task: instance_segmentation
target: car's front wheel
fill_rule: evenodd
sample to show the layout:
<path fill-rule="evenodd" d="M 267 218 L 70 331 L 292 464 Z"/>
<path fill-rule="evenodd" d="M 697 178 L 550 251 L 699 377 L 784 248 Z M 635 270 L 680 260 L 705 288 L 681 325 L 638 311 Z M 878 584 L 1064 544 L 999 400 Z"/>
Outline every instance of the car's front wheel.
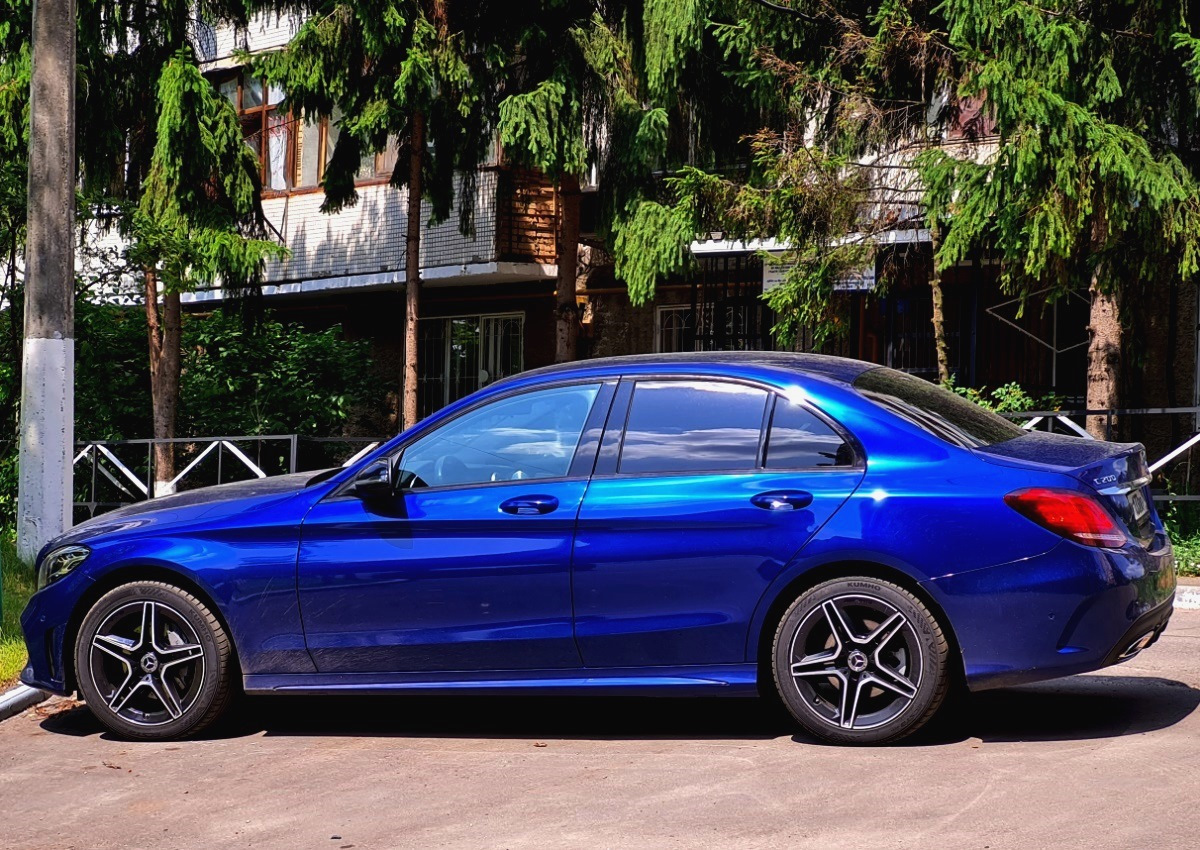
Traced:
<path fill-rule="evenodd" d="M 125 738 L 165 740 L 196 734 L 213 723 L 223 713 L 233 695 L 231 643 L 223 627 L 205 603 L 183 589 L 162 582 L 136 581 L 117 587 L 100 598 L 86 614 L 80 627 L 75 654 L 76 673 L 79 689 L 89 708 L 105 727 Z"/>
<path fill-rule="evenodd" d="M 933 716 L 946 698 L 950 680 L 948 669 L 949 644 L 939 622 L 919 599 L 899 586 L 873 578 L 851 577 L 823 582 L 802 594 L 785 612 L 776 632 L 773 649 L 774 678 L 780 695 L 794 718 L 809 732 L 832 743 L 869 744 L 895 741 L 916 731 Z"/>

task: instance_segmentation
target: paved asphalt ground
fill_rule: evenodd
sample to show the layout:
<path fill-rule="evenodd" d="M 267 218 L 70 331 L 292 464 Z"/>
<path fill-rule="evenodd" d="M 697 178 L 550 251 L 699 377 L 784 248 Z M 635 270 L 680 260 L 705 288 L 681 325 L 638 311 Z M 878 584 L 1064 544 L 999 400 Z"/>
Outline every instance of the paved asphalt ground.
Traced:
<path fill-rule="evenodd" d="M 214 738 L 177 744 L 128 744 L 104 735 L 85 709 L 58 700 L 0 724 L 0 848 L 287 848 L 655 848 L 664 847 L 975 848 L 1197 848 L 1200 835 L 1200 611 L 1178 611 L 1165 638 L 1135 661 L 1107 673 L 976 695 L 957 713 L 959 718 L 908 746 L 851 750 L 822 746 L 797 736 L 769 702 L 752 700 L 392 699 L 263 699 L 246 703 L 235 727 Z"/>

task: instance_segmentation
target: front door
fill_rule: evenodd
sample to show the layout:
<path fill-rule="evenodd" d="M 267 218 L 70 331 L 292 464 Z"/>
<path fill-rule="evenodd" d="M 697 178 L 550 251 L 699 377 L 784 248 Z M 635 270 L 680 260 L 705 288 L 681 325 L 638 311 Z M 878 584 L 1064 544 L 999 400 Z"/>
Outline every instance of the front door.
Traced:
<path fill-rule="evenodd" d="M 395 458 L 398 491 L 390 498 L 366 501 L 351 495 L 333 496 L 316 505 L 302 525 L 298 583 L 301 609 L 309 649 L 320 672 L 460 671 L 565 668 L 581 666 L 572 631 L 570 570 L 573 535 L 597 440 L 584 439 L 585 432 L 598 434 L 611 397 L 612 385 L 589 383 L 537 389 L 484 402 L 417 439 Z"/>

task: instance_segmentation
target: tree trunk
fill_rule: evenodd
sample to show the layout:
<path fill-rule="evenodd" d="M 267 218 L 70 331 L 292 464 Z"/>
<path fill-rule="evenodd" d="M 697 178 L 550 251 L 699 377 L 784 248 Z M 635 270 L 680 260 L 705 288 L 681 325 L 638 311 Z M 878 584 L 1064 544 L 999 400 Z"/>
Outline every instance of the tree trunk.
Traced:
<path fill-rule="evenodd" d="M 932 251 L 933 255 L 930 280 L 932 303 L 932 321 L 939 382 L 945 386 L 951 379 L 947 346 L 943 302 L 943 291 L 941 275 L 937 267 L 936 255 L 940 245 L 941 231 L 935 228 L 931 234 Z"/>
<path fill-rule="evenodd" d="M 1086 405 L 1088 409 L 1112 409 L 1120 407 L 1120 381 L 1121 349 L 1123 338 L 1118 299 L 1114 293 L 1102 292 L 1097 279 L 1094 275 L 1091 286 L 1092 305 L 1090 313 Z M 1115 421 L 1101 415 L 1087 417 L 1087 430 L 1098 439 L 1111 439 L 1110 423 Z"/>
<path fill-rule="evenodd" d="M 555 363 L 572 362 L 578 355 L 579 316 L 577 307 L 576 292 L 578 269 L 578 253 L 581 223 L 581 195 L 579 181 L 574 177 L 564 177 L 561 182 L 559 192 L 561 212 L 557 251 L 556 330 Z"/>
<path fill-rule="evenodd" d="M 159 297 L 157 273 L 148 268 L 145 272 L 145 305 L 147 321 L 152 401 L 153 437 L 157 440 L 174 440 L 181 376 L 181 299 L 178 293 L 164 293 L 161 316 L 158 304 Z M 154 444 L 154 496 L 166 495 L 174 491 L 172 481 L 175 475 L 175 459 L 174 444 L 166 442 Z"/>
<path fill-rule="evenodd" d="M 410 135 L 408 198 L 406 242 L 406 284 L 405 331 L 401 429 L 410 427 L 418 421 L 418 357 L 419 343 L 418 328 L 420 283 L 421 200 L 423 193 L 422 175 L 425 151 L 425 115 L 419 111 L 413 114 Z"/>

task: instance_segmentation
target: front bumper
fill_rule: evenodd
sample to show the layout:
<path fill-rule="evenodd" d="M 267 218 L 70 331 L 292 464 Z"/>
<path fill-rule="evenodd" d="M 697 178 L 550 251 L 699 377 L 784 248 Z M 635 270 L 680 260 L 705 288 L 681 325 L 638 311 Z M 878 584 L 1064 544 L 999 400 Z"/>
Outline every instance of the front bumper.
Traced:
<path fill-rule="evenodd" d="M 937 579 L 925 584 L 948 615 L 962 653 L 967 682 L 972 691 L 1060 677 L 1099 669 L 1128 659 L 1158 639 L 1172 614 L 1176 579 L 1173 553 L 1169 544 L 1154 552 L 1132 547 L 1120 550 L 1095 549 L 1064 541 L 1047 553 L 1033 558 Z"/>
<path fill-rule="evenodd" d="M 21 616 L 21 623 L 29 659 L 29 663 L 19 677 L 25 685 L 65 696 L 74 688 L 68 678 L 66 653 L 72 650 L 66 645 L 69 620 L 79 601 L 93 581 L 81 571 L 77 571 L 34 594 Z"/>

